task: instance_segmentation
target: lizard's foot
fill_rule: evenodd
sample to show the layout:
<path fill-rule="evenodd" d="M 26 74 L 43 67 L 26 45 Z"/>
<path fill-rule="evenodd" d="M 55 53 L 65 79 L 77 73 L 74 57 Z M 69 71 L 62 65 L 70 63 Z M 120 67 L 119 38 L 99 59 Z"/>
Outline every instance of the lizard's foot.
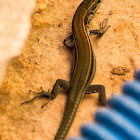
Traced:
<path fill-rule="evenodd" d="M 108 19 L 104 19 L 103 22 L 100 22 L 100 28 L 99 29 L 91 30 L 90 31 L 90 35 L 100 35 L 100 36 L 104 34 L 108 29 L 108 28 L 112 26 L 108 25 L 110 26 L 107 26 Z"/>
<path fill-rule="evenodd" d="M 40 92 L 35 92 L 31 90 L 28 91 L 31 92 L 32 92 L 40 95 L 36 96 L 30 100 L 26 101 L 22 103 L 21 104 L 21 105 L 26 104 L 32 102 L 37 98 L 44 98 L 42 97 L 48 98 L 48 100 L 44 105 L 43 103 L 42 108 L 49 103 L 52 98 L 52 95 L 50 91 L 48 89 L 48 92 L 45 92 L 42 88 L 41 86 L 42 91 Z"/>
<path fill-rule="evenodd" d="M 71 49 L 75 48 L 74 47 L 74 42 L 73 35 L 68 36 L 64 41 L 63 44 L 67 47 Z"/>

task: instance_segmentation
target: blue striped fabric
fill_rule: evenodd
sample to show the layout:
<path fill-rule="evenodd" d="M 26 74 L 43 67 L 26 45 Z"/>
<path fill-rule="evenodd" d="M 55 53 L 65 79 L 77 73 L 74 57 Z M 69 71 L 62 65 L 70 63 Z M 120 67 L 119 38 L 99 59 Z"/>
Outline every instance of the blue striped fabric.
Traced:
<path fill-rule="evenodd" d="M 140 140 L 140 70 L 136 72 L 134 80 L 125 83 L 122 89 L 123 94 L 121 95 L 117 95 L 113 96 L 109 101 L 108 99 L 108 105 L 109 107 L 105 109 L 100 109 L 96 112 L 95 117 L 95 123 L 90 123 L 85 125 L 81 127 L 81 132 L 82 136 L 77 138 L 72 138 L 69 140 Z"/>

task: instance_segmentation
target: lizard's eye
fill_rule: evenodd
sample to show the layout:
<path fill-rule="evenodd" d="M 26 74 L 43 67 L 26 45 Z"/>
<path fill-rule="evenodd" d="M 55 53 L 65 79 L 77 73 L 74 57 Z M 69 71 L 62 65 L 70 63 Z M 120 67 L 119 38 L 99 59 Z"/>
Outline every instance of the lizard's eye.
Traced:
<path fill-rule="evenodd" d="M 98 3 L 102 2 L 100 1 L 102 0 L 98 0 Z"/>

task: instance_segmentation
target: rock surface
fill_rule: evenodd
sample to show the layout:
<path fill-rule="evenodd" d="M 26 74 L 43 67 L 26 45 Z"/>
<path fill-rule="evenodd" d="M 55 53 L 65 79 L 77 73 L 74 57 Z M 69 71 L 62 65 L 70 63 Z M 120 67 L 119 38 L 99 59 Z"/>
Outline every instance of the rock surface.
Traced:
<path fill-rule="evenodd" d="M 61 121 L 63 114 L 67 95 L 65 94 L 66 92 L 62 90 L 56 99 L 55 99 L 42 109 L 41 108 L 42 104 L 46 103 L 47 99 L 37 99 L 32 103 L 21 106 L 21 103 L 34 97 L 34 94 L 28 90 L 32 90 L 36 92 L 42 91 L 40 89 L 41 85 L 45 91 L 52 88 L 55 81 L 59 78 L 64 79 L 69 81 L 71 76 L 71 68 L 74 61 L 71 51 L 63 45 L 63 41 L 71 32 L 71 22 L 76 9 L 83 0 L 72 1 L 74 0 L 37 0 L 35 12 L 31 20 L 32 22 L 32 27 L 28 38 L 22 50 L 22 54 L 11 62 L 8 68 L 0 93 L 0 133 L 3 140 L 21 140 L 25 139 L 30 140 L 41 140 L 45 139 L 49 140 L 53 140 Z M 107 32 L 100 38 L 95 37 L 97 36 L 92 36 L 91 39 L 95 53 L 97 62 L 97 68 L 95 77 L 92 84 L 103 84 L 106 88 L 107 99 L 114 93 L 119 93 L 123 82 L 129 79 L 133 79 L 133 74 L 136 69 L 140 67 L 140 23 L 139 25 L 140 14 L 139 9 L 140 5 L 139 0 L 130 0 L 126 1 L 118 0 L 104 0 L 95 17 L 91 23 L 91 29 L 99 28 L 99 24 L 104 18 L 108 18 L 108 24 L 111 26 Z M 93 94 L 91 95 L 86 95 L 81 103 L 72 126 L 70 130 L 67 138 L 79 134 L 79 126 L 87 121 L 91 121 L 93 112 L 99 107 L 98 94 Z"/>

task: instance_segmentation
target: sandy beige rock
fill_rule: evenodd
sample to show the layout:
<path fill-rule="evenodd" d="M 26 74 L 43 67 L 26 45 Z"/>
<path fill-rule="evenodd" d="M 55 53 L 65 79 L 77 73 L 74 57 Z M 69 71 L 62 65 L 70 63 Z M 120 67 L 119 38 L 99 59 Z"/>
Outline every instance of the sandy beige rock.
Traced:
<path fill-rule="evenodd" d="M 67 93 L 62 90 L 56 99 L 55 99 L 42 109 L 41 110 L 41 105 L 45 103 L 48 99 L 37 99 L 32 103 L 21 106 L 20 104 L 25 101 L 30 99 L 35 96 L 33 93 L 29 93 L 30 89 L 37 92 L 41 91 L 40 89 L 41 85 L 45 91 L 52 88 L 55 82 L 59 78 L 64 79 L 69 81 L 71 76 L 71 68 L 74 60 L 71 51 L 63 45 L 63 40 L 71 33 L 71 22 L 76 9 L 82 0 L 38 0 L 36 6 L 36 10 L 32 18 L 32 27 L 28 38 L 20 56 L 9 64 L 0 93 L 0 127 L 0 133 L 2 137 L 2 140 L 53 140 L 61 121 L 63 115 Z M 97 68 L 95 77 L 92 84 L 103 84 L 106 88 L 107 99 L 113 94 L 121 92 L 121 86 L 126 80 L 133 79 L 134 70 L 140 67 L 140 22 L 139 24 L 140 14 L 139 9 L 140 5 L 139 0 L 104 0 L 91 24 L 91 29 L 99 28 L 99 24 L 104 18 L 108 18 L 108 24 L 111 26 L 107 32 L 100 38 L 93 36 L 91 38 L 97 61 Z M 98 108 L 99 107 L 98 94 L 92 94 L 90 95 L 86 95 L 81 103 L 76 115 L 74 122 L 69 132 L 68 137 L 79 134 L 79 128 L 81 124 L 92 120 L 92 116 Z"/>

